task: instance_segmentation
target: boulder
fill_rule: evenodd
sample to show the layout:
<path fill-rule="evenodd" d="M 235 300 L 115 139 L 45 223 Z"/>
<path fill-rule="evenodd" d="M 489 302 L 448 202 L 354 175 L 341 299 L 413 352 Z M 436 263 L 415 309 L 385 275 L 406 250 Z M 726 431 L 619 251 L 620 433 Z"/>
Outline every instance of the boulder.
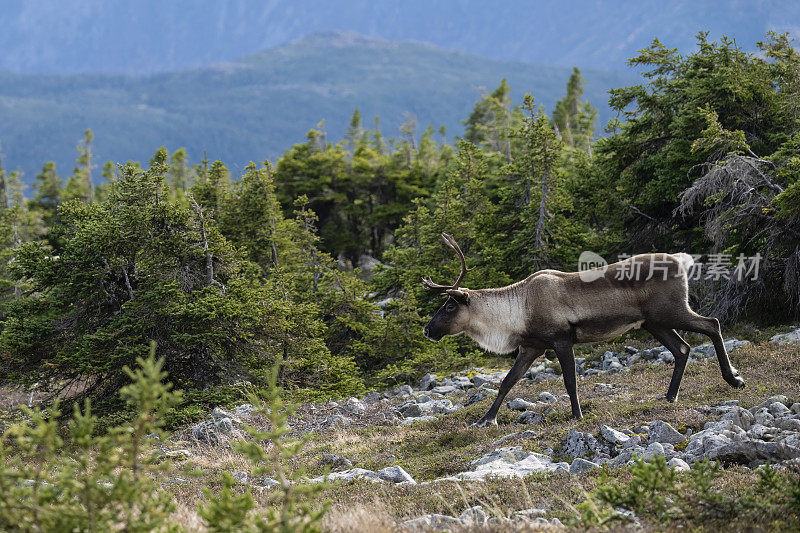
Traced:
<path fill-rule="evenodd" d="M 477 390 L 468 400 L 466 403 L 467 406 L 478 402 L 490 397 L 497 395 L 497 390 L 486 387 L 482 387 Z"/>
<path fill-rule="evenodd" d="M 594 436 L 589 433 L 583 433 L 574 429 L 570 429 L 565 443 L 563 448 L 565 454 L 574 458 L 592 455 L 601 449 L 601 447 Z"/>
<path fill-rule="evenodd" d="M 780 345 L 791 344 L 796 344 L 800 343 L 800 329 L 795 329 L 794 331 L 786 333 L 774 335 L 769 341 L 776 343 Z"/>
<path fill-rule="evenodd" d="M 519 415 L 516 421 L 517 424 L 538 424 L 543 422 L 544 418 L 543 414 L 535 411 L 526 411 Z"/>
<path fill-rule="evenodd" d="M 686 437 L 680 433 L 668 423 L 660 420 L 656 420 L 651 423 L 649 427 L 648 434 L 649 442 L 654 443 L 654 442 L 675 444 L 686 441 Z"/>
<path fill-rule="evenodd" d="M 553 472 L 559 470 L 567 471 L 570 466 L 566 463 L 556 463 L 548 456 L 531 452 L 525 452 L 520 447 L 499 448 L 471 462 L 472 471 L 458 473 L 450 479 L 480 480 L 488 476 L 507 477 L 521 477 L 539 472 Z"/>
<path fill-rule="evenodd" d="M 507 403 L 507 408 L 514 410 L 523 411 L 535 408 L 537 406 L 532 402 L 527 401 L 520 398 L 515 398 Z"/>
<path fill-rule="evenodd" d="M 578 474 L 598 469 L 601 467 L 598 464 L 579 457 L 574 459 L 570 466 L 569 470 L 570 474 Z"/>
<path fill-rule="evenodd" d="M 538 402 L 549 403 L 556 403 L 557 401 L 556 397 L 550 393 L 545 391 L 538 395 L 537 400 Z"/>
<path fill-rule="evenodd" d="M 377 471 L 376 473 L 380 479 L 396 483 L 401 483 L 416 484 L 416 482 L 401 466 L 391 466 Z"/>
<path fill-rule="evenodd" d="M 335 472 L 322 476 L 310 479 L 310 482 L 315 483 L 319 483 L 327 481 L 340 481 L 349 482 L 358 479 L 366 479 L 375 482 L 379 482 L 383 480 L 373 471 L 360 468 L 353 468 L 347 470 Z"/>
<path fill-rule="evenodd" d="M 482 506 L 474 506 L 464 511 L 459 517 L 460 522 L 465 525 L 483 525 L 487 523 L 489 517 L 485 511 L 484 511 Z"/>
<path fill-rule="evenodd" d="M 612 444 L 617 445 L 621 445 L 628 441 L 630 437 L 606 425 L 601 425 L 600 429 L 601 435 L 604 439 Z"/>
<path fill-rule="evenodd" d="M 350 460 L 337 454 L 322 454 L 321 462 L 326 465 L 330 465 L 334 468 L 350 468 L 354 465 Z"/>
<path fill-rule="evenodd" d="M 426 391 L 438 385 L 437 384 L 438 376 L 434 374 L 428 373 L 422 377 L 420 382 L 419 389 L 423 391 Z"/>
<path fill-rule="evenodd" d="M 690 466 L 683 460 L 677 457 L 671 458 L 668 463 L 668 466 L 677 471 L 686 471 L 690 470 Z"/>

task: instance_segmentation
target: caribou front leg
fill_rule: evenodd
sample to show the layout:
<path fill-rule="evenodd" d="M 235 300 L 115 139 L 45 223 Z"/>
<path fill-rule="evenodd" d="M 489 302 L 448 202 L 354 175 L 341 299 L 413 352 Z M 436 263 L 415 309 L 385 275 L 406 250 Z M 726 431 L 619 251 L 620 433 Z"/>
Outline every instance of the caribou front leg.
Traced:
<path fill-rule="evenodd" d="M 530 348 L 520 347 L 517 357 L 513 365 L 502 382 L 497 396 L 493 404 L 485 416 L 473 425 L 480 427 L 490 425 L 497 425 L 496 417 L 500 407 L 506 396 L 511 389 L 524 375 L 535 359 L 542 355 L 545 351 Z"/>

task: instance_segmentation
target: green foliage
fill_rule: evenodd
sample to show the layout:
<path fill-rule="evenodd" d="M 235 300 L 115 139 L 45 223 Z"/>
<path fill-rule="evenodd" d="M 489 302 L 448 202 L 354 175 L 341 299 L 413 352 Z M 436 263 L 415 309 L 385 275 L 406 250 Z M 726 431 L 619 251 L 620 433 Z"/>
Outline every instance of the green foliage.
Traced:
<path fill-rule="evenodd" d="M 30 420 L 12 425 L 0 441 L 0 529 L 18 531 L 103 531 L 118 530 L 146 532 L 155 531 L 178 531 L 180 527 L 169 520 L 174 507 L 172 496 L 161 491 L 157 478 L 160 469 L 158 451 L 146 435 L 160 432 L 163 416 L 179 399 L 179 394 L 171 391 L 171 385 L 164 383 L 163 360 L 156 359 L 152 348 L 148 357 L 138 359 L 136 370 L 124 369 L 133 382 L 120 389 L 122 397 L 135 414 L 132 420 L 105 433 L 98 433 L 98 421 L 87 399 L 82 411 L 76 403 L 66 435 L 57 421 L 60 415 L 58 403 L 45 410 L 25 410 Z"/>
<path fill-rule="evenodd" d="M 233 448 L 248 459 L 253 466 L 252 476 L 268 476 L 276 485 L 277 497 L 263 517 L 251 515 L 253 500 L 250 492 L 236 495 L 233 489 L 234 479 L 226 472 L 223 477 L 223 489 L 216 494 L 204 488 L 207 501 L 199 506 L 198 512 L 205 520 L 210 531 L 221 532 L 243 531 L 248 532 L 319 532 L 319 522 L 329 506 L 325 503 L 314 508 L 307 502 L 324 488 L 324 484 L 303 483 L 304 468 L 288 469 L 283 464 L 297 457 L 310 436 L 299 439 L 289 438 L 288 417 L 294 412 L 295 406 L 284 403 L 278 383 L 280 364 L 275 364 L 270 375 L 263 400 L 255 395 L 250 398 L 257 412 L 266 416 L 270 424 L 268 428 L 261 429 L 251 426 L 244 426 L 251 439 L 236 442 Z"/>
<path fill-rule="evenodd" d="M 778 471 L 768 466 L 759 469 L 759 481 L 755 490 L 738 491 L 721 489 L 718 482 L 724 472 L 718 463 L 705 460 L 694 464 L 691 470 L 685 473 L 677 472 L 667 465 L 664 456 L 656 455 L 650 462 L 638 457 L 628 469 L 632 477 L 628 480 L 613 479 L 607 469 L 602 469 L 596 488 L 578 508 L 580 515 L 579 524 L 584 527 L 609 526 L 615 522 L 629 520 L 629 515 L 619 511 L 631 511 L 638 517 L 664 525 L 685 522 L 696 525 L 721 519 L 725 520 L 750 518 L 756 521 L 767 519 L 788 528 L 797 523 L 797 508 L 796 492 L 800 477 L 796 472 Z"/>

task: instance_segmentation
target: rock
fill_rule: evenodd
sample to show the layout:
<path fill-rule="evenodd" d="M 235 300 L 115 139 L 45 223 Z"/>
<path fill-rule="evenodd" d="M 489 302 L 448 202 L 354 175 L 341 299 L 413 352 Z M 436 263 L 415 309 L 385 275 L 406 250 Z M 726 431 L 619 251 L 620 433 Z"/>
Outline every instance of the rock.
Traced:
<path fill-rule="evenodd" d="M 506 404 L 508 408 L 514 410 L 523 411 L 535 408 L 537 406 L 532 402 L 527 401 L 520 398 L 515 398 Z"/>
<path fill-rule="evenodd" d="M 674 355 L 668 350 L 663 350 L 659 355 L 659 359 L 665 363 L 666 364 L 673 364 L 675 360 Z"/>
<path fill-rule="evenodd" d="M 211 421 L 207 421 L 196 424 L 192 427 L 191 432 L 192 438 L 198 441 L 203 441 L 212 445 L 218 445 L 221 440 L 219 433 L 216 429 L 215 424 Z"/>
<path fill-rule="evenodd" d="M 623 445 L 632 438 L 606 425 L 601 425 L 600 429 L 601 435 L 604 439 L 612 444 L 617 445 Z"/>
<path fill-rule="evenodd" d="M 426 415 L 427 416 L 412 417 L 406 418 L 400 421 L 400 426 L 406 426 L 418 422 L 422 422 L 429 421 L 438 419 L 434 416 Z"/>
<path fill-rule="evenodd" d="M 236 406 L 234 409 L 234 415 L 239 418 L 249 418 L 257 411 L 256 407 L 248 403 L 247 403 Z"/>
<path fill-rule="evenodd" d="M 327 481 L 343 481 L 347 482 L 359 479 L 366 479 L 375 482 L 380 482 L 381 478 L 376 473 L 372 471 L 360 468 L 354 468 L 336 472 L 310 479 L 310 482 L 315 483 L 319 483 Z"/>
<path fill-rule="evenodd" d="M 459 390 L 458 388 L 453 385 L 441 385 L 433 388 L 431 392 L 444 395 L 453 394 Z"/>
<path fill-rule="evenodd" d="M 519 432 L 515 432 L 504 436 L 497 440 L 492 443 L 493 446 L 499 446 L 504 443 L 515 438 L 524 439 L 532 439 L 537 436 L 536 432 L 531 430 L 526 430 Z"/>
<path fill-rule="evenodd" d="M 516 423 L 519 424 L 538 424 L 544 421 L 544 417 L 541 413 L 533 411 L 525 411 L 517 418 Z"/>
<path fill-rule="evenodd" d="M 794 415 L 800 415 L 800 402 L 799 402 L 791 405 L 791 410 Z"/>
<path fill-rule="evenodd" d="M 537 398 L 538 403 L 539 402 L 548 403 L 556 403 L 557 401 L 556 397 L 550 393 L 545 391 L 545 392 L 540 393 Z"/>
<path fill-rule="evenodd" d="M 333 414 L 325 419 L 325 423 L 330 426 L 338 426 L 345 427 L 351 424 L 352 421 L 353 420 L 341 414 Z"/>
<path fill-rule="evenodd" d="M 686 471 L 690 470 L 690 466 L 683 460 L 677 457 L 675 457 L 669 460 L 668 465 L 672 468 L 677 471 Z"/>
<path fill-rule="evenodd" d="M 647 460 L 651 460 L 657 455 L 665 456 L 665 451 L 664 446 L 659 442 L 652 442 L 647 448 L 643 456 Z"/>
<path fill-rule="evenodd" d="M 176 450 L 172 450 L 162 453 L 160 457 L 166 458 L 175 461 L 183 461 L 191 458 L 192 454 L 189 450 L 185 449 L 178 449 Z"/>
<path fill-rule="evenodd" d="M 800 343 L 800 329 L 795 329 L 794 331 L 786 333 L 774 335 L 769 341 L 776 343 L 780 345 L 791 344 L 796 344 Z"/>
<path fill-rule="evenodd" d="M 419 403 L 414 402 L 410 402 L 402 405 L 399 409 L 402 415 L 406 418 L 415 418 L 423 416 L 428 416 L 436 414 L 446 414 L 454 411 L 455 409 L 451 401 L 446 398 L 441 400 L 431 400 Z"/>
<path fill-rule="evenodd" d="M 570 429 L 564 447 L 564 453 L 574 458 L 587 456 L 595 453 L 600 447 L 595 437 L 589 433 L 583 433 L 574 429 Z"/>
<path fill-rule="evenodd" d="M 377 471 L 376 473 L 380 479 L 396 483 L 401 483 L 416 484 L 416 482 L 401 466 L 391 466 Z"/>
<path fill-rule="evenodd" d="M 651 423 L 649 427 L 648 436 L 651 443 L 657 442 L 674 444 L 686 441 L 686 437 L 673 428 L 669 423 L 660 420 L 656 420 Z"/>
<path fill-rule="evenodd" d="M 548 456 L 531 452 L 525 452 L 520 447 L 499 448 L 471 462 L 472 470 L 460 473 L 448 479 L 461 479 L 472 480 L 483 479 L 488 476 L 509 477 L 521 477 L 538 472 L 553 472 L 560 468 L 566 471 L 570 465 L 566 463 L 556 463 Z"/>
<path fill-rule="evenodd" d="M 608 393 L 613 391 L 614 387 L 614 385 L 606 383 L 596 383 L 593 388 L 593 391 L 596 392 Z"/>
<path fill-rule="evenodd" d="M 514 513 L 514 516 L 518 516 L 523 517 L 527 519 L 528 518 L 540 516 L 544 516 L 548 513 L 548 509 L 536 508 L 528 508 L 530 509 L 521 510 Z"/>
<path fill-rule="evenodd" d="M 240 483 L 245 484 L 247 483 L 248 479 L 248 474 L 245 472 L 235 472 L 231 474 L 234 480 L 235 480 Z"/>
<path fill-rule="evenodd" d="M 772 403 L 769 407 L 769 412 L 773 417 L 777 418 L 791 414 L 791 410 L 783 403 L 777 401 Z"/>
<path fill-rule="evenodd" d="M 280 485 L 280 482 L 276 480 L 265 475 L 252 482 L 258 486 L 266 488 L 271 488 Z"/>
<path fill-rule="evenodd" d="M 754 415 L 749 411 L 737 406 L 736 406 L 722 416 L 721 420 L 730 420 L 732 423 L 746 431 L 750 429 L 755 420 Z"/>
<path fill-rule="evenodd" d="M 473 394 L 466 403 L 465 405 L 471 405 L 478 402 L 490 397 L 497 395 L 497 390 L 486 387 L 483 387 Z"/>
<path fill-rule="evenodd" d="M 438 377 L 436 374 L 426 373 L 422 378 L 420 382 L 419 389 L 423 391 L 426 391 L 436 386 L 437 385 Z"/>
<path fill-rule="evenodd" d="M 623 449 L 627 448 L 631 448 L 639 446 L 642 444 L 642 435 L 633 435 L 628 438 L 628 440 L 622 443 L 621 446 Z"/>
<path fill-rule="evenodd" d="M 354 397 L 349 397 L 339 408 L 346 413 L 356 415 L 363 415 L 366 411 L 366 407 L 363 402 L 358 399 Z"/>
<path fill-rule="evenodd" d="M 620 362 L 616 361 L 617 362 L 612 362 L 608 367 L 607 372 L 611 374 L 621 372 L 624 368 Z"/>
<path fill-rule="evenodd" d="M 409 396 L 413 394 L 413 388 L 409 385 L 402 385 L 395 388 L 394 391 L 395 396 Z"/>
<path fill-rule="evenodd" d="M 484 385 L 499 385 L 503 381 L 492 374 L 476 374 L 472 379 L 473 384 L 477 387 L 480 387 Z"/>
<path fill-rule="evenodd" d="M 459 520 L 465 525 L 484 525 L 488 520 L 488 516 L 481 506 L 475 506 L 466 510 L 459 516 Z"/>
<path fill-rule="evenodd" d="M 353 463 L 348 459 L 341 456 L 337 454 L 323 454 L 321 460 L 323 464 L 330 465 L 334 468 L 349 468 L 353 466 Z"/>
<path fill-rule="evenodd" d="M 572 474 L 578 474 L 594 470 L 600 468 L 598 464 L 579 457 L 574 459 L 568 471 Z"/>

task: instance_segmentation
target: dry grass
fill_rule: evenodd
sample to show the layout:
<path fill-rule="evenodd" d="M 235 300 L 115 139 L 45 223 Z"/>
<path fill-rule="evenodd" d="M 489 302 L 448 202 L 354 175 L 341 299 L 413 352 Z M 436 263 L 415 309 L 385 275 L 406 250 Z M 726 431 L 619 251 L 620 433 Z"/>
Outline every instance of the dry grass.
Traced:
<path fill-rule="evenodd" d="M 673 368 L 640 364 L 625 373 L 581 378 L 577 386 L 586 417 L 580 421 L 572 420 L 561 380 L 515 386 L 508 398 L 536 399 L 540 392 L 549 391 L 560 399 L 542 425 L 520 427 L 512 423 L 518 413 L 501 408 L 498 427 L 474 428 L 468 425 L 482 415 L 489 406 L 489 399 L 433 421 L 406 426 L 344 427 L 313 434 L 300 456 L 286 466 L 295 469 L 304 468 L 309 476 L 321 475 L 326 469 L 321 460 L 322 453 L 336 453 L 352 461 L 354 466 L 373 470 L 398 464 L 420 482 L 451 475 L 469 468 L 470 461 L 497 447 L 493 442 L 506 435 L 526 429 L 535 430 L 535 437 L 527 440 L 511 439 L 502 446 L 520 445 L 527 451 L 557 450 L 570 428 L 597 433 L 601 424 L 625 429 L 661 418 L 680 428 L 700 429 L 708 417 L 697 408 L 736 398 L 744 408 L 754 405 L 773 394 L 784 394 L 794 401 L 800 400 L 800 348 L 765 344 L 747 347 L 730 354 L 734 364 L 748 383 L 744 390 L 731 389 L 722 379 L 716 359 L 688 364 L 679 399 L 674 405 L 661 399 L 667 388 Z M 597 475 L 575 476 L 536 475 L 521 479 L 490 479 L 484 482 L 444 482 L 406 486 L 358 481 L 326 487 L 314 505 L 328 501 L 332 506 L 323 523 L 326 531 L 396 531 L 400 521 L 430 513 L 439 513 L 457 516 L 473 505 L 481 505 L 493 516 L 511 518 L 517 511 L 530 508 L 544 508 L 567 524 L 575 515 L 575 508 L 597 484 Z M 174 517 L 190 531 L 204 530 L 196 510 L 203 497 L 200 487 L 219 488 L 222 471 L 251 473 L 251 465 L 229 447 L 191 446 L 192 458 L 163 473 L 163 486 L 174 495 L 177 508 Z M 744 468 L 730 468 L 719 482 L 719 489 L 744 494 L 755 483 L 755 474 Z M 253 494 L 257 512 L 275 504 L 276 493 L 256 490 Z M 526 531 L 534 527 L 516 523 L 501 530 Z M 719 524 L 727 529 L 751 529 L 753 524 Z M 612 393 L 594 389 L 599 382 L 613 384 Z M 630 474 L 620 469 L 611 475 L 624 480 Z M 660 530 L 664 527 L 645 523 L 644 530 Z M 501 531 L 493 525 L 481 531 Z M 189 475 L 186 470 L 196 470 L 197 476 Z"/>

